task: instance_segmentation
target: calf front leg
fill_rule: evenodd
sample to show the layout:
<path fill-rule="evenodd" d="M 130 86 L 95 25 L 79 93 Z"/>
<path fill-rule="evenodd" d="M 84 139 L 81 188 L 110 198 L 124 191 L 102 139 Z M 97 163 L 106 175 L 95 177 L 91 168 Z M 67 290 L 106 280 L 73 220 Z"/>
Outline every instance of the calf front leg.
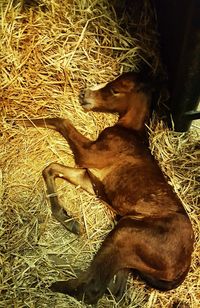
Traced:
<path fill-rule="evenodd" d="M 31 120 L 23 119 L 19 119 L 14 121 L 14 124 L 18 124 L 25 127 L 38 127 L 47 128 L 58 131 L 63 137 L 67 140 L 75 138 L 79 143 L 84 144 L 90 143 L 91 141 L 76 130 L 76 129 L 71 123 L 68 119 L 58 118 L 42 118 L 38 119 L 29 119 Z"/>
<path fill-rule="evenodd" d="M 92 194 L 94 194 L 93 187 L 86 169 L 78 168 L 74 168 L 68 167 L 57 163 L 53 163 L 46 167 L 43 171 L 43 175 L 47 188 L 48 195 L 50 200 L 51 208 L 53 216 L 67 229 L 73 233 L 78 234 L 80 233 L 80 226 L 78 222 L 67 214 L 67 213 L 61 206 L 58 199 L 56 190 L 55 179 L 58 178 L 62 178 L 66 180 L 75 185 L 80 185 L 83 189 Z"/>
<path fill-rule="evenodd" d="M 40 119 L 33 119 L 27 120 L 25 119 L 15 120 L 14 123 L 25 127 L 39 127 L 52 129 L 60 133 L 68 142 L 75 156 L 75 160 L 77 164 L 78 165 L 86 159 L 88 151 L 89 148 L 92 143 L 92 141 L 87 138 L 80 133 L 71 123 L 68 119 L 58 118 L 42 118 Z"/>

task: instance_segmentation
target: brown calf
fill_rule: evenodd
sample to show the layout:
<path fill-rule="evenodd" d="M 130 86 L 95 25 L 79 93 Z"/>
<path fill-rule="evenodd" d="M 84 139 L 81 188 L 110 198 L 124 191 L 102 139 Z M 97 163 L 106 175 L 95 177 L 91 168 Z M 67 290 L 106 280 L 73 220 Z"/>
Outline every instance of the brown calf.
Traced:
<path fill-rule="evenodd" d="M 50 288 L 54 291 L 65 293 L 91 304 L 96 303 L 109 287 L 116 297 L 122 296 L 125 287 L 129 269 L 135 269 L 147 283 L 155 288 L 162 290 L 169 290 L 178 286 L 184 279 L 190 267 L 193 244 L 193 230 L 189 219 L 180 201 L 167 182 L 156 162 L 149 151 L 145 130 L 145 124 L 149 119 L 152 92 L 149 83 L 144 81 L 140 75 L 135 73 L 126 73 L 99 89 L 87 90 L 79 96 L 84 110 L 119 112 L 119 119 L 116 125 L 103 130 L 96 141 L 91 141 L 79 133 L 67 119 L 56 118 L 25 121 L 25 126 L 35 126 L 51 128 L 59 132 L 69 143 L 73 151 L 78 168 L 67 167 L 56 163 L 50 164 L 43 172 L 43 176 L 46 183 L 53 215 L 70 231 L 76 234 L 80 232 L 79 223 L 70 217 L 62 207 L 56 195 L 55 181 L 56 177 L 63 178 L 75 185 L 79 185 L 85 190 L 104 200 L 108 205 L 119 217 L 118 223 L 106 238 L 87 271 L 83 273 L 76 279 L 55 282 Z"/>

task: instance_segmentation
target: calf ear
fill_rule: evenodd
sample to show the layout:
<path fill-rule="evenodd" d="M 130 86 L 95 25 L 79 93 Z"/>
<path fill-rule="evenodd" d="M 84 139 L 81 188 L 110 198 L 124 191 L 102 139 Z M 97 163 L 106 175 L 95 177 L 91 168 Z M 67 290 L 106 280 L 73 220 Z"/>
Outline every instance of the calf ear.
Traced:
<path fill-rule="evenodd" d="M 126 79 L 122 81 L 122 92 L 128 92 L 126 93 L 130 92 L 135 91 L 136 87 L 136 85 L 134 81 L 130 80 L 127 79 L 126 81 Z"/>

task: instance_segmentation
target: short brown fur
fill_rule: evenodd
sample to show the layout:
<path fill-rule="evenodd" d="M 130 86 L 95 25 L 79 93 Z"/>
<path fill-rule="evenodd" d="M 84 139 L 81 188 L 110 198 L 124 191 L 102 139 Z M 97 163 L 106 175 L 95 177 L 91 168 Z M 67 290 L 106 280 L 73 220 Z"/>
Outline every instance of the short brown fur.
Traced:
<path fill-rule="evenodd" d="M 66 293 L 79 299 L 83 299 L 88 303 L 96 303 L 109 287 L 116 297 L 120 298 L 123 294 L 129 270 L 136 270 L 146 282 L 155 288 L 162 290 L 169 290 L 178 286 L 184 279 L 190 267 L 194 238 L 191 223 L 180 201 L 166 180 L 148 147 L 145 124 L 149 120 L 152 91 L 150 83 L 144 80 L 140 74 L 132 73 L 126 73 L 119 77 L 102 88 L 95 90 L 86 89 L 80 96 L 81 103 L 85 110 L 91 110 L 113 112 L 119 112 L 119 119 L 116 125 L 105 129 L 99 136 L 96 141 L 91 141 L 79 133 L 67 119 L 56 118 L 43 120 L 22 121 L 25 126 L 39 126 L 54 129 L 62 134 L 68 141 L 73 151 L 78 168 L 72 168 L 53 163 L 42 172 L 46 183 L 53 215 L 71 232 L 78 234 L 80 230 L 79 223 L 71 218 L 61 206 L 56 195 L 55 181 L 56 177 L 64 178 L 73 184 L 78 185 L 90 193 L 95 194 L 106 202 L 111 209 L 118 215 L 118 223 L 106 238 L 87 271 L 83 273 L 76 279 L 55 282 L 50 288 L 54 291 Z"/>

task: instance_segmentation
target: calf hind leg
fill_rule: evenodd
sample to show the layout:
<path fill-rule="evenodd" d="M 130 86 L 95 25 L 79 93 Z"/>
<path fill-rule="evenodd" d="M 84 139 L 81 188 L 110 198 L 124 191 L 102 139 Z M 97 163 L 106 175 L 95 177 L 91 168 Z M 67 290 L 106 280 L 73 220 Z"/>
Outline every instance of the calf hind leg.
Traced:
<path fill-rule="evenodd" d="M 67 213 L 62 207 L 59 202 L 57 195 L 55 181 L 56 178 L 62 178 L 66 180 L 75 185 L 80 185 L 83 189 L 92 194 L 94 194 L 93 187 L 86 169 L 78 168 L 74 168 L 68 167 L 57 163 L 53 163 L 46 167 L 43 171 L 43 175 L 47 188 L 48 196 L 50 200 L 51 208 L 53 216 L 67 229 L 71 232 L 75 234 L 80 234 L 80 226 L 78 222 L 70 216 Z"/>
<path fill-rule="evenodd" d="M 118 245 L 116 245 L 116 237 L 118 237 L 118 225 L 112 230 L 104 241 L 100 249 L 97 253 L 88 269 L 77 278 L 75 280 L 74 278 L 67 281 L 58 281 L 52 284 L 50 288 L 52 291 L 64 293 L 75 297 L 79 300 L 83 300 L 89 304 L 95 304 L 103 295 L 106 291 L 107 288 L 111 288 L 111 292 L 119 299 L 121 298 L 125 289 L 128 273 L 128 269 L 126 269 L 121 259 Z M 114 283 L 112 280 L 115 274 L 116 276 L 116 280 Z"/>

